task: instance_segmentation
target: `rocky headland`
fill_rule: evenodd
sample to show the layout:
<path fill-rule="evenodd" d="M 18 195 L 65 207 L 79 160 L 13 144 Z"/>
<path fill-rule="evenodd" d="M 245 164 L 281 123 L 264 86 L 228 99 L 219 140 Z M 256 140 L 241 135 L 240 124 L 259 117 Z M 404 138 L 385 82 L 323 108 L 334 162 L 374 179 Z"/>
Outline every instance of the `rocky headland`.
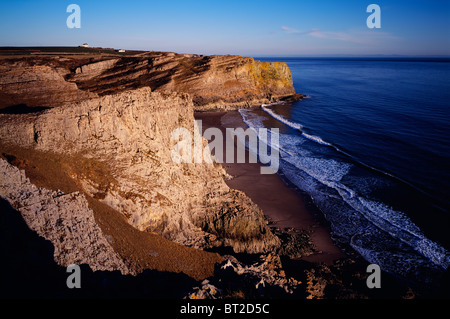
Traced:
<path fill-rule="evenodd" d="M 230 56 L 208 56 L 167 52 L 140 52 L 135 54 L 119 55 L 107 50 L 93 54 L 71 54 L 67 52 L 35 52 L 25 55 L 20 51 L 2 50 L 3 56 L 0 66 L 1 77 L 0 107 L 24 104 L 28 106 L 53 107 L 94 97 L 113 94 L 148 86 L 152 92 L 176 92 L 189 94 L 195 110 L 229 109 L 255 106 L 288 98 L 301 98 L 302 94 L 296 94 L 292 84 L 292 75 L 286 63 L 280 62 L 271 63 L 256 61 L 252 57 Z"/>
<path fill-rule="evenodd" d="M 119 271 L 122 276 L 140 276 L 150 270 L 165 274 L 182 274 L 202 284 L 196 288 L 183 290 L 186 297 L 247 297 L 293 295 L 310 298 L 325 297 L 325 288 L 330 282 L 344 292 L 342 280 L 336 277 L 345 267 L 353 267 L 353 261 L 334 268 L 290 260 L 314 252 L 315 248 L 306 231 L 299 234 L 275 231 L 261 209 L 243 192 L 230 188 L 225 181 L 230 176 L 219 163 L 176 164 L 170 155 L 176 141 L 171 140 L 171 132 L 180 127 L 191 129 L 194 139 L 201 139 L 205 148 L 208 144 L 195 127 L 194 111 L 225 110 L 256 106 L 285 99 L 294 100 L 304 97 L 294 91 L 291 73 L 285 62 L 268 63 L 238 56 L 206 56 L 159 52 L 130 52 L 118 54 L 110 50 L 83 51 L 60 49 L 55 52 L 38 50 L 0 50 L 0 192 L 3 217 L 1 252 L 8 258 L 17 236 L 9 233 L 10 214 L 18 214 L 28 227 L 52 246 L 54 269 L 72 264 L 84 264 L 94 273 L 101 273 L 114 282 L 105 272 Z M 230 254 L 260 257 L 246 265 Z M 364 275 L 356 272 L 349 282 L 364 283 Z M 295 269 L 287 274 L 283 268 L 283 262 Z M 328 281 L 319 277 L 323 273 L 333 279 Z M 6 272 L 15 269 L 8 266 Z"/>

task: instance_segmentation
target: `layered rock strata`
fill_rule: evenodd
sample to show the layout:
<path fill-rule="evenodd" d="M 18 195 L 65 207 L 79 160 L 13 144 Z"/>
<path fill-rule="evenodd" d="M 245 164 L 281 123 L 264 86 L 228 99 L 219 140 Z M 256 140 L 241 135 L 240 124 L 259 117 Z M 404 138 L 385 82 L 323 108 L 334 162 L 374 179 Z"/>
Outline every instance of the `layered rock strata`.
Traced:
<path fill-rule="evenodd" d="M 97 96 L 107 95 L 147 86 L 158 92 L 175 92 L 188 93 L 192 99 L 196 110 L 229 109 L 255 106 L 288 98 L 298 99 L 303 96 L 295 93 L 290 70 L 286 63 L 278 62 L 273 63 L 256 61 L 252 57 L 230 56 L 212 56 L 190 55 L 162 52 L 146 52 L 126 57 L 89 55 L 75 56 L 29 56 L 25 58 L 14 58 L 0 60 L 0 107 L 23 104 L 30 106 L 47 106 L 52 107 Z"/>
<path fill-rule="evenodd" d="M 295 94 L 292 82 L 292 75 L 286 63 L 276 62 L 272 63 L 256 61 L 251 57 L 231 56 L 210 56 L 184 55 L 165 53 L 150 53 L 144 56 L 111 60 L 116 62 L 111 63 L 107 61 L 95 63 L 95 67 L 87 69 L 90 65 L 81 66 L 82 71 L 78 68 L 68 77 L 68 81 L 76 83 L 81 89 L 103 95 L 125 88 L 133 88 L 145 85 L 150 86 L 154 91 L 167 92 L 181 92 L 191 94 L 196 110 L 225 109 L 254 106 L 275 101 Z M 99 69 L 103 71 L 100 75 Z"/>
<path fill-rule="evenodd" d="M 4 60 L 0 62 L 0 108 L 13 107 L 22 104 L 33 107 L 53 107 L 61 105 L 65 103 L 79 101 L 88 98 L 96 97 L 97 94 L 86 91 L 79 90 L 75 83 L 68 82 L 64 79 L 70 72 L 65 66 L 55 64 L 55 59 L 48 59 L 26 60 L 18 59 L 16 60 Z"/>

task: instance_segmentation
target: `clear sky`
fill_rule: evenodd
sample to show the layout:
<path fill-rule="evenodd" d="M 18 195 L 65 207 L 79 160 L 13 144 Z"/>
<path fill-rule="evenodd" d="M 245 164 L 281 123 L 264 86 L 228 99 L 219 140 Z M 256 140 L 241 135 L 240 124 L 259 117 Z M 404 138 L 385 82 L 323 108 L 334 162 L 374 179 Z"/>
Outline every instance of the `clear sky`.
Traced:
<path fill-rule="evenodd" d="M 257 56 L 374 55 L 404 55 L 413 56 L 450 55 L 450 0 L 300 0 L 218 1 L 160 0 L 156 1 L 132 0 L 125 1 L 49 0 L 1 0 L 0 5 L 0 46 L 76 46 L 86 42 L 92 46 L 205 54 L 235 54 Z M 69 29 L 65 23 L 69 15 L 66 11 L 67 6 L 73 3 L 81 7 L 81 29 Z M 368 29 L 366 19 L 370 14 L 365 11 L 370 3 L 378 4 L 381 9 L 381 29 Z"/>

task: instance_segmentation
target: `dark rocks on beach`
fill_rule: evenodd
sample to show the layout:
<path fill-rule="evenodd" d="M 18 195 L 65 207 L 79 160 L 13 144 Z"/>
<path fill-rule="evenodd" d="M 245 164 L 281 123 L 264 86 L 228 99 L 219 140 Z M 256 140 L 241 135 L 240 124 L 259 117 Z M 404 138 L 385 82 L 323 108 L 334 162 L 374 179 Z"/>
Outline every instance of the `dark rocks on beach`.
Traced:
<path fill-rule="evenodd" d="M 273 233 L 280 239 L 281 243 L 277 253 L 282 256 L 287 256 L 291 258 L 299 258 L 310 255 L 318 251 L 317 250 L 312 241 L 307 231 L 303 230 L 295 230 L 294 232 L 290 232 L 277 230 Z"/>
<path fill-rule="evenodd" d="M 226 261 L 216 266 L 215 276 L 203 282 L 201 286 L 195 287 L 186 297 L 192 299 L 242 298 L 272 298 L 294 296 L 297 288 L 301 283 L 297 280 L 287 276 L 282 268 L 280 257 L 276 255 L 269 254 L 267 255 L 262 255 L 259 260 L 250 265 L 246 265 L 240 262 L 233 256 L 226 256 Z"/>
<path fill-rule="evenodd" d="M 281 98 L 280 100 L 282 101 L 289 102 L 296 102 L 301 100 L 306 97 L 308 96 L 306 95 L 297 93 L 295 94 Z"/>

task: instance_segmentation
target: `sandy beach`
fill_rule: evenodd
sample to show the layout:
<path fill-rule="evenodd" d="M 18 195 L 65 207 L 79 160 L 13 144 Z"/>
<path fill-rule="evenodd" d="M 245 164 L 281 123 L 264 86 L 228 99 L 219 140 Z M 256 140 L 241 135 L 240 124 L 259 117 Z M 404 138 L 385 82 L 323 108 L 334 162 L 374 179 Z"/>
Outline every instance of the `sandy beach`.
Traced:
<path fill-rule="evenodd" d="M 261 163 L 249 163 L 247 160 L 246 163 L 226 163 L 222 164 L 226 170 L 233 178 L 227 181 L 228 186 L 235 189 L 243 191 L 262 209 L 264 213 L 273 224 L 272 226 L 282 229 L 289 228 L 309 231 L 312 240 L 316 248 L 320 252 L 301 258 L 303 260 L 313 262 L 322 262 L 329 265 L 338 259 L 346 256 L 333 242 L 327 227 L 314 218 L 314 214 L 308 210 L 304 197 L 284 183 L 278 174 L 260 174 Z M 195 113 L 196 120 L 202 120 L 202 131 L 212 127 L 220 128 L 224 132 L 226 128 L 234 128 L 241 127 L 245 129 L 248 127 L 243 121 L 238 111 L 230 111 L 226 112 L 199 112 Z"/>

